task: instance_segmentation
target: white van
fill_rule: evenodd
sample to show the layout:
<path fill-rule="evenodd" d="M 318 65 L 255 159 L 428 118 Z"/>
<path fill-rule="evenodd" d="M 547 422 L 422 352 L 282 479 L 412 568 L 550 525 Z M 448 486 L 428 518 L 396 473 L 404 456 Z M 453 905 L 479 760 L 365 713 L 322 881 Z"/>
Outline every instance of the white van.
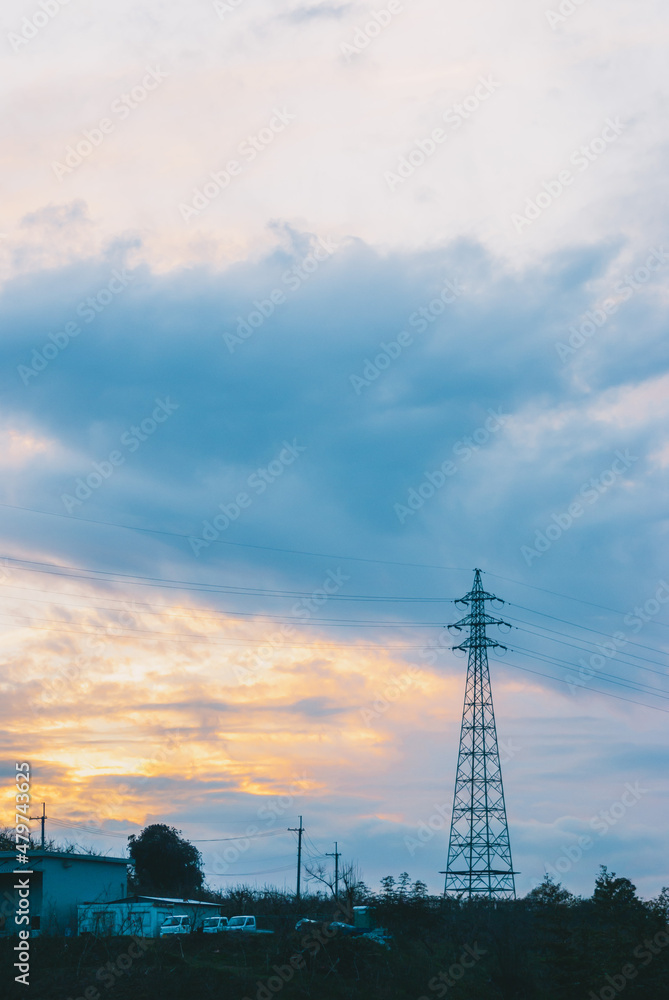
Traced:
<path fill-rule="evenodd" d="M 171 915 L 164 921 L 159 930 L 159 936 L 186 934 L 191 934 L 191 927 L 190 918 L 186 915 Z"/>
<path fill-rule="evenodd" d="M 202 926 L 203 932 L 212 934 L 221 932 L 227 929 L 228 923 L 227 917 L 219 916 L 212 916 L 204 919 Z"/>

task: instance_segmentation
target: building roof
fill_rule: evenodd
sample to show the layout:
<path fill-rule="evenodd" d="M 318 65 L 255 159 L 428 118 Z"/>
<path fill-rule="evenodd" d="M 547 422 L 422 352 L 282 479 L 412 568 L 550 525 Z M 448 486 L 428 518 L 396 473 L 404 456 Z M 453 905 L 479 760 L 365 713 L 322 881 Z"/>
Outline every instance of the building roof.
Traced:
<path fill-rule="evenodd" d="M 101 862 L 115 864 L 120 864 L 127 866 L 131 861 L 127 858 L 121 858 L 104 855 L 86 854 L 74 852 L 61 851 L 51 851 L 38 849 L 28 851 L 28 857 L 31 864 L 37 861 L 50 859 L 76 861 Z M 16 849 L 12 850 L 0 850 L 0 863 L 7 861 L 14 861 L 17 853 Z"/>
<path fill-rule="evenodd" d="M 157 897 L 141 895 L 133 895 L 122 898 L 110 902 L 118 903 L 146 902 L 160 904 L 186 904 L 191 905 L 220 907 L 221 904 L 207 901 L 182 898 L 162 897 Z"/>

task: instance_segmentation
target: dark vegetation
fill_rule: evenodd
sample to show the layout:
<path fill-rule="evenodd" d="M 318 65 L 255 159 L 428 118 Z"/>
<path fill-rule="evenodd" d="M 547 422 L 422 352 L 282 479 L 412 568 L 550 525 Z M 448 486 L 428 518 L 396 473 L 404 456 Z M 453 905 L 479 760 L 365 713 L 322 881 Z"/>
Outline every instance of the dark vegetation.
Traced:
<path fill-rule="evenodd" d="M 128 957 L 131 938 L 39 938 L 32 941 L 31 988 L 13 986 L 12 940 L 0 941 L 0 976 L 8 997 L 29 995 L 40 1000 L 154 1000 L 214 1000 L 271 1000 L 419 1000 L 445 997 L 454 1000 L 613 1000 L 622 993 L 624 1000 L 669 1000 L 669 889 L 652 901 L 640 901 L 631 882 L 602 868 L 591 898 L 577 898 L 549 879 L 523 899 L 512 902 L 481 901 L 469 904 L 428 896 L 422 883 L 412 883 L 407 875 L 382 880 L 382 891 L 374 896 L 360 883 L 350 888 L 350 899 L 339 904 L 324 892 L 298 901 L 274 890 L 256 891 L 240 886 L 219 896 L 226 914 L 253 913 L 275 934 L 256 937 L 196 934 L 179 939 L 146 940 L 139 957 Z M 298 918 L 347 921 L 349 902 L 374 904 L 377 921 L 393 935 L 389 946 L 337 932 L 331 938 L 323 936 L 323 927 L 294 930 Z"/>
<path fill-rule="evenodd" d="M 147 825 L 138 836 L 130 835 L 128 849 L 130 858 L 131 872 L 129 890 L 138 894 L 186 898 L 197 898 L 203 888 L 204 880 L 201 854 L 195 846 L 181 836 L 179 830 L 164 824 Z"/>

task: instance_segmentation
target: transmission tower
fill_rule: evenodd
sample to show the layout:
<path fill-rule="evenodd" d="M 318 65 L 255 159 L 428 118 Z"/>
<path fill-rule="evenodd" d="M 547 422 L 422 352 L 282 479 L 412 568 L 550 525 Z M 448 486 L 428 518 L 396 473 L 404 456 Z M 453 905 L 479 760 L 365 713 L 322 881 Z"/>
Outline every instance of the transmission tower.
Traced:
<path fill-rule="evenodd" d="M 485 896 L 492 899 L 515 899 L 515 885 L 504 796 L 488 664 L 488 647 L 507 648 L 486 636 L 486 626 L 508 624 L 485 613 L 485 602 L 499 599 L 483 590 L 480 571 L 476 568 L 473 589 L 455 604 L 469 605 L 469 614 L 450 627 L 459 630 L 468 626 L 470 637 L 454 648 L 469 653 L 447 865 L 444 895 L 470 899 Z"/>

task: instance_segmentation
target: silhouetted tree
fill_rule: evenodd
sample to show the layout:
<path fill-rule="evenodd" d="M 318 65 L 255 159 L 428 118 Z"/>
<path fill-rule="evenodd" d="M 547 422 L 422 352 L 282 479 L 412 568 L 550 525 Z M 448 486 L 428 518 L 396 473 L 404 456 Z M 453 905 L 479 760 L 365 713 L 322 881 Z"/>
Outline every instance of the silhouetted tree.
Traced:
<path fill-rule="evenodd" d="M 669 923 L 669 887 L 663 887 L 663 888 L 657 897 L 650 901 L 650 907 L 663 918 L 665 922 Z"/>
<path fill-rule="evenodd" d="M 550 874 L 546 874 L 542 882 L 527 894 L 526 900 L 532 904 L 547 905 L 567 905 L 573 902 L 575 897 L 558 882 Z"/>
<path fill-rule="evenodd" d="M 411 889 L 411 899 L 414 901 L 422 901 L 427 899 L 429 895 L 427 886 L 422 880 L 415 880 Z"/>
<path fill-rule="evenodd" d="M 400 874 L 397 885 L 397 894 L 400 900 L 404 900 L 409 896 L 411 881 L 409 874 L 405 871 Z"/>
<path fill-rule="evenodd" d="M 396 882 L 394 876 L 388 875 L 381 879 L 380 882 L 382 889 L 382 896 L 384 900 L 389 901 L 396 898 Z"/>
<path fill-rule="evenodd" d="M 599 874 L 596 879 L 593 900 L 598 906 L 608 909 L 614 909 L 639 905 L 640 901 L 636 895 L 636 887 L 629 879 L 622 877 L 616 877 L 616 873 L 608 871 L 607 866 L 601 865 Z"/>
<path fill-rule="evenodd" d="M 179 831 L 164 824 L 154 824 L 145 828 L 139 836 L 130 835 L 128 848 L 132 864 L 135 887 L 141 893 L 188 898 L 202 890 L 204 878 L 201 868 L 202 862 L 201 855 L 197 848 L 181 836 Z"/>

